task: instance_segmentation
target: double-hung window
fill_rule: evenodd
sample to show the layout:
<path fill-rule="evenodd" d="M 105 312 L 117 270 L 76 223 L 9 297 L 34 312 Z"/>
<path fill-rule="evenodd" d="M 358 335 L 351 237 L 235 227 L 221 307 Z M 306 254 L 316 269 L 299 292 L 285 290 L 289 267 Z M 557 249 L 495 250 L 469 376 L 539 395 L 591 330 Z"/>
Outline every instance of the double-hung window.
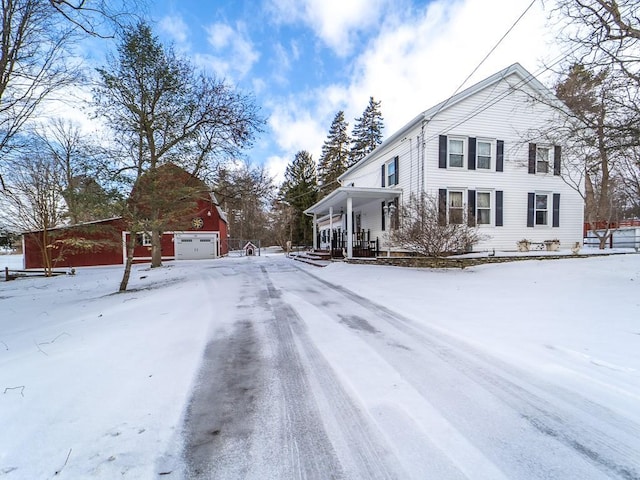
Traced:
<path fill-rule="evenodd" d="M 465 142 L 461 139 L 449 138 L 448 143 L 448 166 L 455 168 L 464 168 L 464 146 Z"/>
<path fill-rule="evenodd" d="M 448 224 L 460 224 L 464 223 L 464 191 L 457 191 L 450 190 L 448 193 Z"/>
<path fill-rule="evenodd" d="M 397 184 L 396 166 L 396 162 L 393 160 L 387 163 L 387 185 L 392 186 Z"/>
<path fill-rule="evenodd" d="M 492 143 L 488 141 L 478 140 L 476 147 L 476 169 L 484 169 L 488 170 L 492 168 L 492 164 L 491 160 L 492 154 Z"/>
<path fill-rule="evenodd" d="M 478 191 L 476 194 L 476 223 L 479 225 L 491 225 L 491 192 L 482 192 Z"/>
<path fill-rule="evenodd" d="M 549 215 L 549 198 L 548 194 L 535 194 L 535 201 L 534 205 L 535 211 L 534 213 L 535 225 L 548 225 Z"/>
<path fill-rule="evenodd" d="M 386 186 L 389 187 L 397 185 L 399 182 L 399 157 L 397 156 L 386 162 L 381 165 L 381 186 L 384 187 Z"/>
<path fill-rule="evenodd" d="M 545 174 L 549 172 L 549 168 L 551 156 L 551 148 L 542 146 L 536 146 L 536 173 L 543 173 Z"/>

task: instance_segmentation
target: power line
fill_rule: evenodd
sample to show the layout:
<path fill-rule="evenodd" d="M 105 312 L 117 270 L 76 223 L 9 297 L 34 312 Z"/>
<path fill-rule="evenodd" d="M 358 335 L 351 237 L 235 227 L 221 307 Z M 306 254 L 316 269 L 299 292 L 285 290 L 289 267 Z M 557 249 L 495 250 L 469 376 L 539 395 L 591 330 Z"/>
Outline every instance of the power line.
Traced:
<path fill-rule="evenodd" d="M 490 56 L 515 27 L 531 8 L 537 0 L 532 0 L 526 8 L 520 15 L 512 24 L 497 42 L 477 65 L 472 71 L 456 89 L 450 97 L 444 102 L 441 105 L 431 118 L 436 116 L 442 108 L 444 108 L 448 103 L 459 91 L 466 83 L 475 73 Z"/>

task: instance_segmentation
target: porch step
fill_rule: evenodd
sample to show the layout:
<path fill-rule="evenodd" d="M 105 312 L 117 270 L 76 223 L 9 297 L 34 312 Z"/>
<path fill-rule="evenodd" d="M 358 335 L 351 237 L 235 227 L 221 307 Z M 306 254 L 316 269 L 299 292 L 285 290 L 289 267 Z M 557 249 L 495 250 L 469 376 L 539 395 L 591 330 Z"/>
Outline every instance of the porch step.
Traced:
<path fill-rule="evenodd" d="M 302 252 L 291 254 L 291 257 L 295 260 L 310 264 L 315 266 L 322 267 L 327 266 L 330 262 L 330 256 L 329 252 L 308 251 L 310 252 Z"/>
<path fill-rule="evenodd" d="M 313 251 L 303 252 L 310 258 L 311 258 L 319 260 L 330 260 L 331 258 L 330 252 L 327 250 L 311 250 Z"/>

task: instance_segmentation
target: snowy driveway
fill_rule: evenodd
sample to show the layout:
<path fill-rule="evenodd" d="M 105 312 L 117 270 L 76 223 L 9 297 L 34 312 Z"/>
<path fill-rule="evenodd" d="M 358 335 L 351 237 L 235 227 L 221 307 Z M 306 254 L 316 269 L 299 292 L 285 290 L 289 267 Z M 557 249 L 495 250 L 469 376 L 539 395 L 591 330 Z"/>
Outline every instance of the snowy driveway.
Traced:
<path fill-rule="evenodd" d="M 552 479 L 640 478 L 640 425 L 632 418 L 612 409 L 570 387 L 549 381 L 540 372 L 511 364 L 466 341 L 429 326 L 429 302 L 420 297 L 414 300 L 422 309 L 421 319 L 411 318 L 317 276 L 329 275 L 276 256 L 239 262 L 210 271 L 212 276 L 233 276 L 240 287 L 239 300 L 231 325 L 217 333 L 206 349 L 205 360 L 185 417 L 185 478 L 246 479 Z M 387 280 L 398 282 L 397 275 Z"/>
<path fill-rule="evenodd" d="M 0 480 L 68 479 L 111 480 L 115 478 L 197 480 L 454 479 L 640 479 L 640 254 L 607 257 L 509 263 L 458 270 L 412 269 L 338 263 L 319 269 L 277 255 L 170 263 L 159 270 L 136 264 L 128 293 L 114 294 L 122 272 L 120 267 L 80 267 L 75 275 L 0 282 Z"/>

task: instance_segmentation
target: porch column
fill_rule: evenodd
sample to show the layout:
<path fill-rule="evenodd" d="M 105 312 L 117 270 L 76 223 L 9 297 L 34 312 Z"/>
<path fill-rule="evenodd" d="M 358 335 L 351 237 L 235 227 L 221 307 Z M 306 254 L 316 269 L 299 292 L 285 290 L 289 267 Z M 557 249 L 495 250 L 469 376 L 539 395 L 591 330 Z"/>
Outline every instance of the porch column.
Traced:
<path fill-rule="evenodd" d="M 331 258 L 332 256 L 333 250 L 332 246 L 333 232 L 333 220 L 332 222 L 333 216 L 333 207 L 330 207 L 329 210 L 329 254 Z"/>
<path fill-rule="evenodd" d="M 317 238 L 318 231 L 317 230 L 317 215 L 315 212 L 313 215 L 313 249 L 316 250 L 318 249 Z"/>
<path fill-rule="evenodd" d="M 347 258 L 353 258 L 353 239 L 352 235 L 353 231 L 352 205 L 352 198 L 348 196 L 347 201 Z"/>

